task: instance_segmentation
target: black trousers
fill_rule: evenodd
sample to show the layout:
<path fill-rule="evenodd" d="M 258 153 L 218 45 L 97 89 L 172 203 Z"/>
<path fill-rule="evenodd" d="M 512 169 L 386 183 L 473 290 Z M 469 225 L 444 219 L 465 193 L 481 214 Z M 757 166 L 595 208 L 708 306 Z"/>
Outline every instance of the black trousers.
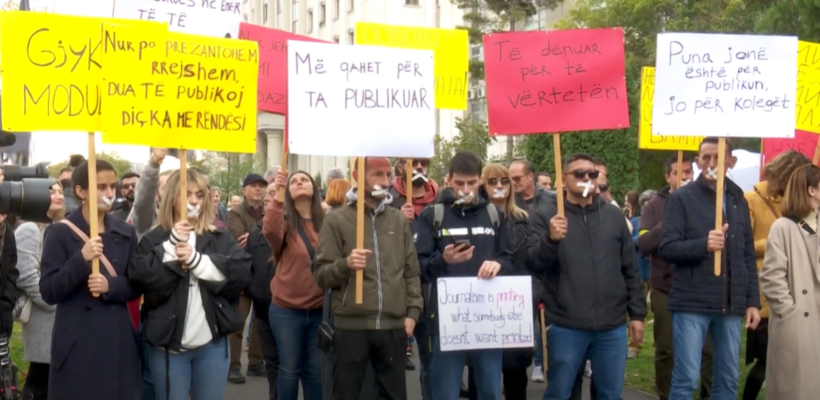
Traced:
<path fill-rule="evenodd" d="M 47 400 L 48 396 L 49 364 L 31 362 L 29 368 L 22 393 L 25 400 Z"/>
<path fill-rule="evenodd" d="M 513 370 L 507 369 L 502 370 L 504 394 L 505 400 L 527 400 L 527 395 L 526 391 L 529 378 L 527 374 L 527 369 L 517 369 Z"/>
<path fill-rule="evenodd" d="M 333 390 L 335 400 L 362 400 L 362 390 L 368 365 L 372 365 L 379 394 L 379 398 L 389 400 L 407 400 L 407 395 L 405 373 L 405 363 L 407 343 L 407 336 L 404 329 L 385 331 L 357 331 L 336 329 L 334 340 L 335 358 Z"/>
<path fill-rule="evenodd" d="M 275 340 L 269 323 L 268 318 L 259 318 L 257 313 L 257 317 L 254 321 L 260 344 L 262 354 L 265 365 L 269 387 L 269 400 L 277 400 L 277 382 L 279 370 L 279 358 Z"/>

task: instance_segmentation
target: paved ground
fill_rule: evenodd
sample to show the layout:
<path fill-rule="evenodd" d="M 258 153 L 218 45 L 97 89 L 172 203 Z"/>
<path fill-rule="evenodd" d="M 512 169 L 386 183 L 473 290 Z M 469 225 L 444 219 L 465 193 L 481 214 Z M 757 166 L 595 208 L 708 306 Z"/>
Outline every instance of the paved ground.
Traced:
<path fill-rule="evenodd" d="M 224 400 L 267 400 L 267 393 L 268 388 L 266 378 L 247 378 L 247 383 L 240 385 L 228 384 Z M 407 400 L 421 400 L 420 394 L 418 373 L 417 370 L 407 372 L 408 393 L 410 394 Z M 528 400 L 541 400 L 545 386 L 543 383 L 536 383 L 530 382 L 528 385 Z M 626 389 L 623 393 L 623 400 L 652 400 L 657 399 L 657 397 Z M 584 391 L 584 400 L 589 400 L 588 395 L 589 391 L 587 387 L 589 382 L 586 379 Z M 245 353 L 243 353 L 243 365 L 247 364 L 247 358 Z M 418 359 L 414 359 L 414 363 L 418 363 Z"/>

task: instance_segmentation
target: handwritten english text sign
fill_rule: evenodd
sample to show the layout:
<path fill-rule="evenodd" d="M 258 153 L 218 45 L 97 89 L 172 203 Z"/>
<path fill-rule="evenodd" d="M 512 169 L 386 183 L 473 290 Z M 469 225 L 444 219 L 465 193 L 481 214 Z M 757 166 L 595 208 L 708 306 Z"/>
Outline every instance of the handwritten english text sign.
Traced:
<path fill-rule="evenodd" d="M 797 67 L 797 38 L 782 36 L 708 34 L 690 33 L 662 33 L 657 38 L 656 83 L 653 116 L 653 134 L 672 134 L 694 136 L 746 137 L 792 137 L 795 129 L 795 103 Z"/>
<path fill-rule="evenodd" d="M 762 138 L 763 165 L 767 164 L 780 154 L 790 150 L 794 150 L 806 156 L 809 160 L 813 159 L 814 154 L 820 135 L 802 130 L 796 130 L 793 138 Z"/>
<path fill-rule="evenodd" d="M 816 133 L 820 133 L 820 44 L 808 42 L 798 41 L 798 70 L 796 110 L 797 114 L 796 129 Z"/>
<path fill-rule="evenodd" d="M 409 49 L 430 50 L 434 51 L 435 89 L 435 107 L 440 109 L 467 110 L 467 81 L 469 65 L 469 39 L 467 30 L 401 26 L 362 22 L 356 22 L 355 45 L 371 45 Z"/>
<path fill-rule="evenodd" d="M 238 0 L 180 0 L 168 1 L 146 0 L 116 0 L 114 4 L 114 17 L 120 18 L 162 22 L 167 22 L 170 31 L 222 38 L 237 38 L 239 30 L 239 25 L 242 20 L 242 2 Z"/>
<path fill-rule="evenodd" d="M 291 153 L 328 156 L 373 156 L 430 158 L 434 152 L 435 121 L 433 52 L 428 50 L 415 50 L 367 46 L 339 46 L 334 44 L 294 41 L 288 42 L 288 147 Z"/>
<path fill-rule="evenodd" d="M 652 123 L 653 101 L 655 81 L 655 68 L 651 67 L 643 67 L 642 71 L 641 84 L 639 135 L 639 149 L 662 150 L 697 151 L 701 142 L 704 137 L 686 136 L 652 135 Z"/>
<path fill-rule="evenodd" d="M 287 40 L 293 40 L 319 42 L 324 42 L 313 38 L 251 24 L 241 23 L 238 38 L 257 42 L 259 47 L 259 62 L 257 108 L 260 110 L 284 115 L 287 111 Z"/>
<path fill-rule="evenodd" d="M 533 312 L 531 276 L 505 276 L 483 281 L 475 277 L 463 278 L 440 278 L 437 282 L 437 286 L 440 346 L 442 351 L 511 348 L 532 348 L 534 344 L 533 339 Z"/>
<path fill-rule="evenodd" d="M 572 132 L 585 130 L 627 128 L 629 121 L 625 75 L 623 32 L 621 28 L 580 30 L 515 32 L 484 35 L 485 75 L 490 135 L 501 135 Z"/>
<path fill-rule="evenodd" d="M 79 131 L 92 132 L 100 130 L 103 92 L 101 87 L 102 71 L 102 52 L 101 29 L 103 22 L 114 22 L 136 26 L 145 31 L 162 31 L 167 29 L 163 25 L 156 23 L 59 15 L 50 13 L 20 12 L 0 12 L 0 51 L 3 55 L 1 68 L 2 80 L 2 92 L 6 101 L 2 101 L 2 129 L 10 132 L 33 131 Z"/>
<path fill-rule="evenodd" d="M 103 72 L 104 82 L 104 102 L 107 111 L 103 116 L 103 142 L 169 148 L 252 153 L 256 151 L 256 145 L 258 48 L 256 42 L 215 38 L 171 32 L 147 32 L 128 26 L 104 24 L 102 56 L 107 66 Z"/>

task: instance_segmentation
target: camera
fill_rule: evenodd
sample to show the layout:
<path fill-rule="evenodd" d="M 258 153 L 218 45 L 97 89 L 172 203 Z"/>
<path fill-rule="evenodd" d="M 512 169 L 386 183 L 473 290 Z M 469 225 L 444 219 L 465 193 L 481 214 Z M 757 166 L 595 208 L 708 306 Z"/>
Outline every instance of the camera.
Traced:
<path fill-rule="evenodd" d="M 10 165 L 2 166 L 4 180 L 0 185 L 0 213 L 7 215 L 14 215 L 21 219 L 28 221 L 47 223 L 52 220 L 46 215 L 51 205 L 51 197 L 50 188 L 56 181 L 48 178 L 47 161 L 30 167 Z"/>

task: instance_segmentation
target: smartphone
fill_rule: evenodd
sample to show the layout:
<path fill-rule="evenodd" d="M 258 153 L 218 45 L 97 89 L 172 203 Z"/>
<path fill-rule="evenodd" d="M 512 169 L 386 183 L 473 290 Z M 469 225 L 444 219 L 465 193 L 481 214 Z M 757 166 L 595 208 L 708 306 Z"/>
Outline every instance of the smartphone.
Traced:
<path fill-rule="evenodd" d="M 455 246 L 456 249 L 460 249 L 460 251 L 463 251 L 470 247 L 471 245 L 470 241 L 466 239 L 462 240 L 457 240 Z"/>

